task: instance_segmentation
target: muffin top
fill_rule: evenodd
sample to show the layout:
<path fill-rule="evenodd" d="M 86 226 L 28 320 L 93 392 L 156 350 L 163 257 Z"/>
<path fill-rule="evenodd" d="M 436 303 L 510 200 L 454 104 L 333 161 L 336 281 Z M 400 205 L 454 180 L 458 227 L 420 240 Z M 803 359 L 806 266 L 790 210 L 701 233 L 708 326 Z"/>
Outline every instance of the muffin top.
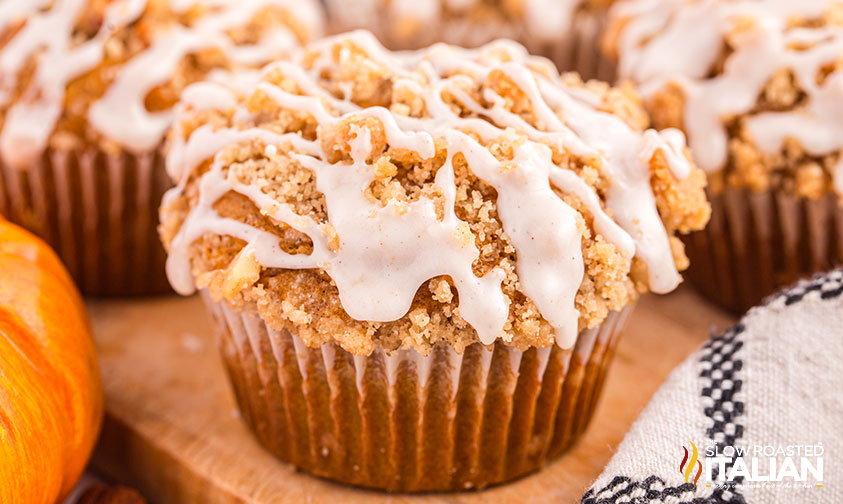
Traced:
<path fill-rule="evenodd" d="M 46 148 L 69 149 L 97 145 L 111 152 L 142 152 L 152 150 L 161 142 L 172 120 L 171 110 L 184 86 L 205 76 L 215 69 L 229 69 L 266 64 L 321 32 L 321 14 L 316 0 L 13 0 L 0 4 L 0 159 L 9 166 L 25 167 L 39 158 Z"/>
<path fill-rule="evenodd" d="M 580 329 L 598 326 L 611 310 L 622 310 L 643 291 L 667 292 L 676 287 L 687 258 L 675 233 L 704 227 L 710 211 L 704 195 L 705 175 L 688 160 L 681 131 L 641 131 L 647 120 L 631 87 L 612 88 L 600 82 L 583 83 L 573 74 L 560 77 L 548 60 L 529 56 L 519 44 L 502 40 L 471 51 L 441 44 L 415 52 L 388 52 L 370 34 L 362 31 L 325 39 L 296 52 L 292 59 L 267 66 L 258 82 L 204 83 L 188 88 L 171 138 L 167 169 L 179 184 L 166 195 L 161 210 L 161 236 L 169 253 L 167 271 L 175 290 L 186 295 L 198 287 L 240 309 L 253 308 L 274 330 L 293 329 L 311 347 L 333 340 L 354 354 L 369 354 L 378 344 L 388 351 L 403 347 L 425 352 L 441 341 L 460 351 L 476 340 L 488 345 L 498 339 L 517 347 L 572 346 Z"/>
<path fill-rule="evenodd" d="M 603 47 L 618 59 L 620 76 L 639 85 L 656 127 L 681 127 L 687 134 L 697 165 L 713 175 L 711 182 L 714 191 L 726 184 L 760 191 L 773 188 L 816 199 L 832 191 L 843 196 L 843 64 L 843 2 L 836 0 L 654 0 L 630 0 L 614 6 Z"/>
<path fill-rule="evenodd" d="M 557 42 L 565 39 L 577 10 L 607 6 L 612 0 L 325 0 L 328 10 L 338 29 L 365 28 L 375 30 L 392 48 L 413 48 L 420 43 L 432 43 L 434 37 L 444 37 L 444 41 L 478 45 L 500 38 L 530 39 L 539 42 Z M 431 31 L 431 25 L 440 27 Z"/>

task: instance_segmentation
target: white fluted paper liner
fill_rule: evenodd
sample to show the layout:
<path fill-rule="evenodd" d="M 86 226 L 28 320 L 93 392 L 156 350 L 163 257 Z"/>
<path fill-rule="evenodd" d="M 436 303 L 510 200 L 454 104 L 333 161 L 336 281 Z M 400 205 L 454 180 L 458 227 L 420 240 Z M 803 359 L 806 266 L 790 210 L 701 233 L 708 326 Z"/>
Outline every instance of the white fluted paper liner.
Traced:
<path fill-rule="evenodd" d="M 740 188 L 726 188 L 720 194 L 708 194 L 712 207 L 712 216 L 708 228 L 685 237 L 686 251 L 691 263 L 687 279 L 712 301 L 734 312 L 744 312 L 780 287 L 843 263 L 843 210 L 836 195 L 830 194 L 816 200 L 801 197 L 774 190 L 756 191 Z"/>
<path fill-rule="evenodd" d="M 108 154 L 96 149 L 76 151 L 51 149 L 36 163 L 21 170 L 0 164 L 0 212 L 10 220 L 34 232 L 54 248 L 83 292 L 88 295 L 129 295 L 168 292 L 169 288 L 164 275 L 164 252 L 157 236 L 157 210 L 161 197 L 170 184 L 163 167 L 163 158 L 158 151 L 132 155 L 126 153 Z"/>
<path fill-rule="evenodd" d="M 355 356 L 332 343 L 313 349 L 289 331 L 273 331 L 254 313 L 237 311 L 223 302 L 214 302 L 204 290 L 203 299 L 217 326 L 222 354 L 243 418 L 261 443 L 278 457 L 316 475 L 351 484 L 396 491 L 440 491 L 482 487 L 503 482 L 535 470 L 568 448 L 585 428 L 593 411 L 614 346 L 630 309 L 612 313 L 600 327 L 582 332 L 574 349 L 547 348 L 522 351 L 497 343 L 490 350 L 476 343 L 459 355 L 446 345 L 437 345 L 429 357 L 412 350 L 401 350 L 388 355 L 379 349 L 367 356 Z"/>

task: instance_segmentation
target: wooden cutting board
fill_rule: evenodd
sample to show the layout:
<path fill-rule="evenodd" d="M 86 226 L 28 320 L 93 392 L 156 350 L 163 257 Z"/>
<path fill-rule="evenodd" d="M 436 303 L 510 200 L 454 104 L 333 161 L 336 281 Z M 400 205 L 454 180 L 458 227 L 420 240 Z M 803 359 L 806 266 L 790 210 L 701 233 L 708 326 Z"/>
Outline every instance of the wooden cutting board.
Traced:
<path fill-rule="evenodd" d="M 263 451 L 240 421 L 200 299 L 164 297 L 141 300 L 89 301 L 105 388 L 107 411 L 102 437 L 93 461 L 94 468 L 110 478 L 137 488 L 154 504 L 336 502 L 410 504 L 433 503 L 491 503 L 506 502 L 557 503 L 576 502 L 607 462 L 626 431 L 669 372 L 706 339 L 712 329 L 729 327 L 734 319 L 706 303 L 685 287 L 665 297 L 648 296 L 639 303 L 621 340 L 594 419 L 584 437 L 567 454 L 538 473 L 503 486 L 472 493 L 411 496 L 385 494 L 338 485 L 300 473 Z"/>

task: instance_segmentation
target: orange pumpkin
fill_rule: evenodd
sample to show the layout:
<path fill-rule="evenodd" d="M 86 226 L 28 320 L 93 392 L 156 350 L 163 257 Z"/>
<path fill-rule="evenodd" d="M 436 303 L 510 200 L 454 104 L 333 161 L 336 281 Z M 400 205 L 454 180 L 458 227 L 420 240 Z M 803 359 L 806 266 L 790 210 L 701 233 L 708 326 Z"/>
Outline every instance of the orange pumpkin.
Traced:
<path fill-rule="evenodd" d="M 55 254 L 40 239 L 0 218 L 0 503 L 47 504 L 59 501 L 71 491 L 85 467 L 97 437 L 103 414 L 102 389 L 86 310 L 73 282 Z"/>

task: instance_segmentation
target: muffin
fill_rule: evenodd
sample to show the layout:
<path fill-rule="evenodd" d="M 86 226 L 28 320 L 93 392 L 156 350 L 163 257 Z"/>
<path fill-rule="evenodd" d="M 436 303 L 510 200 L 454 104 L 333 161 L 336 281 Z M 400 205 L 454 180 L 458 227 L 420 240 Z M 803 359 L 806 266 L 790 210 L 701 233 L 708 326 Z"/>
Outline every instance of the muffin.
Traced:
<path fill-rule="evenodd" d="M 667 292 L 676 287 L 687 262 L 677 233 L 703 228 L 709 214 L 702 172 L 687 158 L 682 132 L 641 131 L 647 120 L 632 90 L 559 75 L 548 60 L 531 56 L 516 42 L 500 41 L 472 50 L 439 44 L 416 52 L 388 52 L 366 31 L 321 40 L 262 70 L 262 77 L 249 85 L 205 84 L 187 89 L 171 138 L 167 166 L 178 182 L 162 202 L 160 232 L 168 252 L 167 271 L 175 290 L 186 295 L 199 289 L 218 328 L 222 354 L 242 415 L 259 440 L 278 457 L 314 474 L 346 483 L 396 491 L 429 491 L 480 488 L 531 472 L 566 449 L 586 427 L 629 307 L 645 291 Z"/>
<path fill-rule="evenodd" d="M 157 208 L 164 191 L 171 185 L 165 172 L 161 144 L 172 119 L 172 109 L 182 89 L 189 83 L 221 71 L 260 65 L 282 56 L 321 31 L 321 12 L 316 1 L 256 0 L 210 2 L 165 0 L 12 1 L 0 8 L 0 214 L 40 235 L 57 251 L 85 295 L 145 294 L 170 290 L 164 274 L 164 252 L 157 239 Z"/>
<path fill-rule="evenodd" d="M 391 49 L 417 49 L 436 42 L 444 42 L 470 47 L 474 47 L 501 38 L 509 38 L 521 42 L 533 53 L 551 58 L 561 70 L 576 70 L 586 78 L 600 78 L 606 80 L 612 76 L 613 66 L 602 59 L 598 47 L 599 34 L 603 28 L 608 7 L 614 0 L 325 0 L 333 32 L 359 28 L 371 30 Z"/>
<path fill-rule="evenodd" d="M 606 51 L 617 58 L 620 77 L 638 84 L 656 128 L 679 128 L 686 132 L 696 163 L 708 173 L 712 218 L 707 230 L 689 235 L 685 241 L 692 264 L 688 279 L 712 300 L 733 311 L 742 312 L 776 289 L 801 277 L 843 262 L 843 214 L 840 206 L 843 178 L 843 2 L 826 0 L 801 2 L 631 0 L 617 5 L 612 11 L 604 43 Z"/>

